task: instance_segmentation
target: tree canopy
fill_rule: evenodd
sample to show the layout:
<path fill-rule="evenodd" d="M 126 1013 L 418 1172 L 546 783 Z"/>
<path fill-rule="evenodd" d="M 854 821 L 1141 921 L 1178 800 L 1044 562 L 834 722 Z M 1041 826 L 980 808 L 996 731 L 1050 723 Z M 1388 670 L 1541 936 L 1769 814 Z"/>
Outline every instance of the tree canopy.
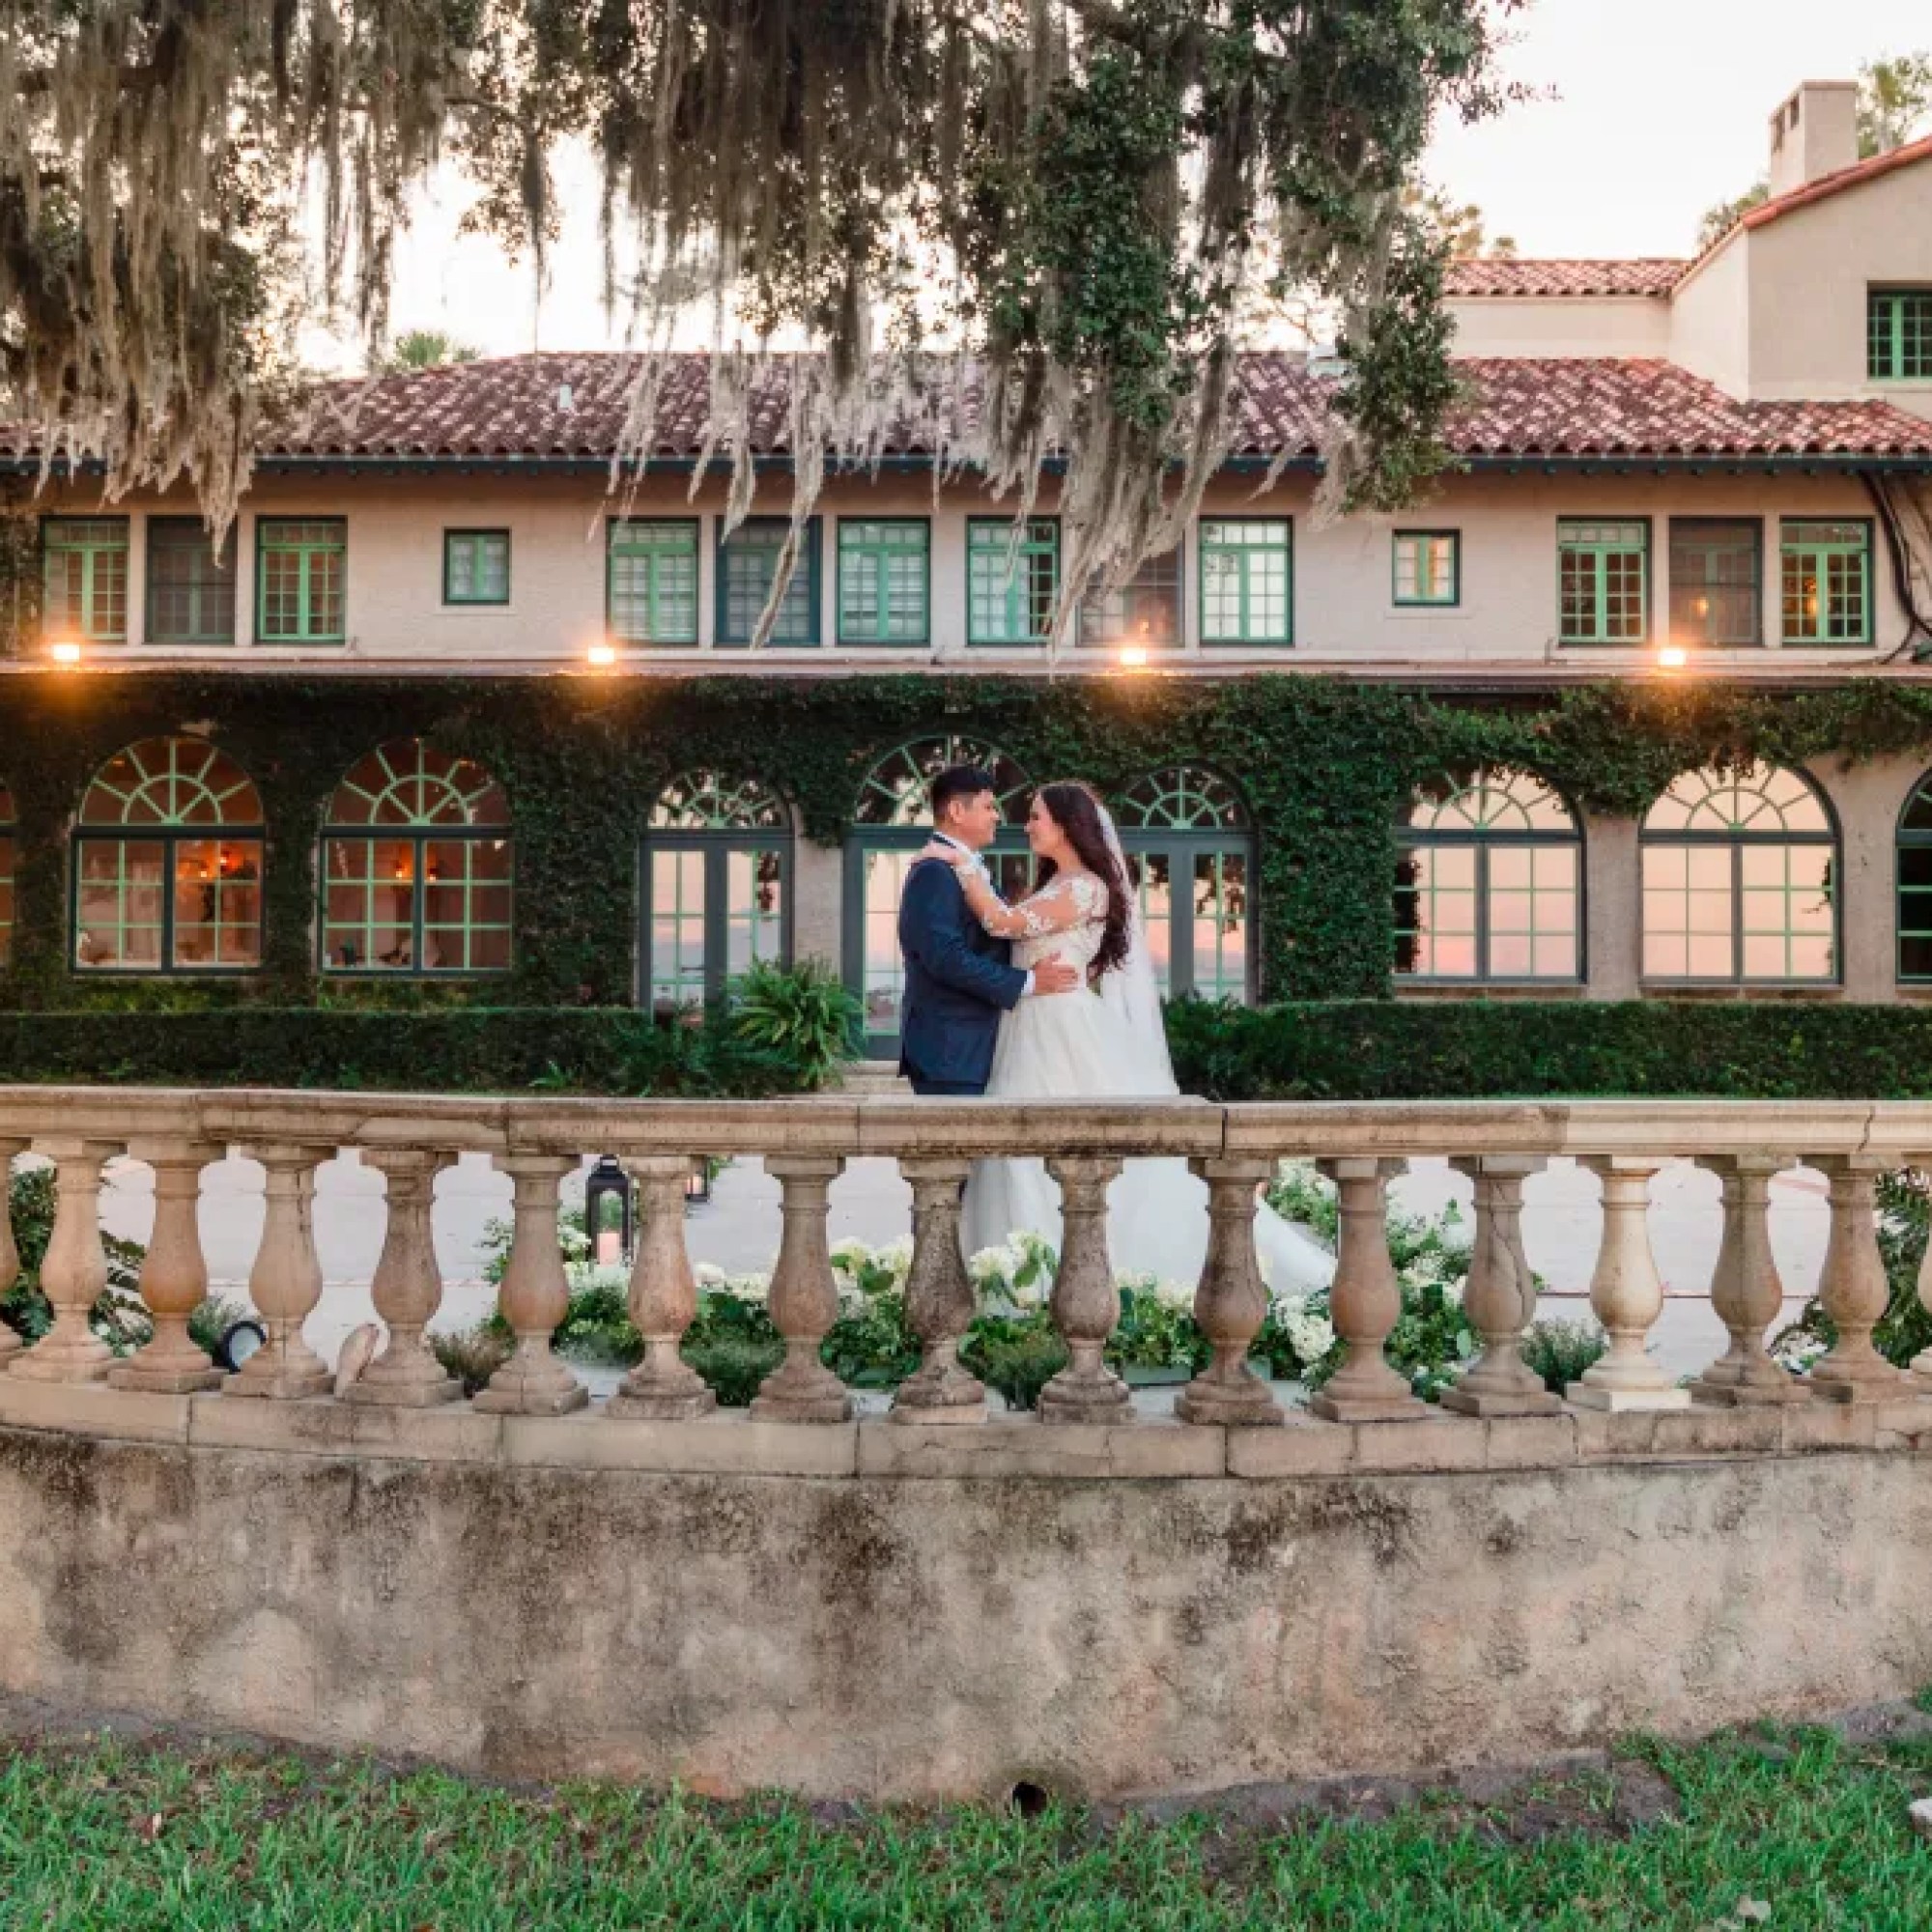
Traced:
<path fill-rule="evenodd" d="M 795 530 L 818 495 L 825 451 L 863 462 L 896 416 L 946 418 L 949 383 L 979 389 L 972 443 L 952 450 L 1025 510 L 1048 461 L 1065 465 L 1065 601 L 1173 540 L 1226 445 L 1235 329 L 1260 298 L 1320 304 L 1340 318 L 1341 385 L 1326 487 L 1336 503 L 1398 504 L 1443 463 L 1438 428 L 1454 394 L 1439 299 L 1442 239 L 1407 191 L 1435 116 L 1494 111 L 1496 50 L 1519 0 L 0 0 L 0 403 L 58 450 L 102 464 L 110 492 L 190 477 L 217 527 L 232 514 L 263 412 L 291 407 L 297 317 L 338 305 L 364 331 L 371 367 L 384 366 L 391 251 L 410 191 L 447 162 L 475 185 L 470 222 L 539 263 L 557 227 L 552 167 L 561 143 L 587 140 L 601 161 L 607 255 L 640 345 L 661 350 L 696 309 L 711 325 L 715 455 L 733 461 L 732 516 L 752 497 L 745 397 L 759 355 L 805 344 L 791 385 Z M 648 446 L 657 386 L 646 355 L 625 440 L 629 461 Z"/>

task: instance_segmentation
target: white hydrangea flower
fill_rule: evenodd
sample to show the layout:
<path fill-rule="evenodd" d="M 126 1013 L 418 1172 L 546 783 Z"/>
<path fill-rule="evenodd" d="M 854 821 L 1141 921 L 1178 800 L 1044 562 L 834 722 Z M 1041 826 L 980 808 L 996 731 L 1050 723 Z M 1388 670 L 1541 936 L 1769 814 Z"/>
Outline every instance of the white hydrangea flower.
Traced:
<path fill-rule="evenodd" d="M 726 1278 L 724 1270 L 716 1264 L 709 1263 L 699 1263 L 695 1265 L 693 1271 L 696 1284 L 701 1290 L 721 1288 Z"/>
<path fill-rule="evenodd" d="M 834 1267 L 851 1273 L 858 1273 L 872 1257 L 872 1251 L 867 1243 L 856 1237 L 847 1237 L 833 1245 L 830 1250 L 830 1259 Z"/>

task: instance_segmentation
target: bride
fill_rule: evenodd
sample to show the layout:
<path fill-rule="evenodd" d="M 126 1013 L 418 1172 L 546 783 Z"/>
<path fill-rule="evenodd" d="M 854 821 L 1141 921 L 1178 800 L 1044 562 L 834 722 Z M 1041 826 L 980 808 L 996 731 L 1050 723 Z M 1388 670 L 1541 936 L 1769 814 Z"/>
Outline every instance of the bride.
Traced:
<path fill-rule="evenodd" d="M 1154 973 L 1120 842 L 1109 814 L 1090 787 L 1076 781 L 1043 784 L 1033 801 L 1025 832 L 1040 868 L 1038 889 L 1013 907 L 1004 904 L 969 852 L 937 842 L 921 854 L 953 864 L 970 910 L 989 933 L 1013 941 L 1012 965 L 1028 969 L 1054 955 L 1085 970 L 1086 980 L 1071 992 L 1024 998 L 1001 1018 L 987 1098 L 1073 1100 L 1177 1095 Z M 1208 1239 L 1208 1188 L 1179 1158 L 1130 1160 L 1109 1190 L 1108 1243 L 1116 1267 L 1183 1284 L 1198 1280 Z M 968 1255 L 1029 1230 L 1060 1245 L 1059 1190 L 1039 1158 L 976 1161 L 964 1200 L 963 1235 Z M 1264 1206 L 1255 1222 L 1258 1261 L 1271 1292 L 1299 1294 L 1326 1285 L 1333 1273 L 1333 1257 L 1301 1231 Z"/>

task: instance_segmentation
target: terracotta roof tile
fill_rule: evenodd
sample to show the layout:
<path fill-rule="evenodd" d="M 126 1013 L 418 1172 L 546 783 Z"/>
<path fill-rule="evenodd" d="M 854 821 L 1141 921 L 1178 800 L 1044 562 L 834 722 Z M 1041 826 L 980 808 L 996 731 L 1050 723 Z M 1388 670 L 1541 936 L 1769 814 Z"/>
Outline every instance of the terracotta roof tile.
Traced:
<path fill-rule="evenodd" d="M 1688 260 L 1669 258 L 1588 259 L 1528 259 L 1463 257 L 1450 261 L 1445 277 L 1445 291 L 1452 298 L 1513 298 L 1667 297 L 1690 264 Z"/>
<path fill-rule="evenodd" d="M 1932 157 L 1932 134 L 1877 156 L 1871 156 L 1823 176 L 1747 212 L 1741 219 L 1745 228 L 1757 228 L 1784 214 L 1860 184 Z"/>

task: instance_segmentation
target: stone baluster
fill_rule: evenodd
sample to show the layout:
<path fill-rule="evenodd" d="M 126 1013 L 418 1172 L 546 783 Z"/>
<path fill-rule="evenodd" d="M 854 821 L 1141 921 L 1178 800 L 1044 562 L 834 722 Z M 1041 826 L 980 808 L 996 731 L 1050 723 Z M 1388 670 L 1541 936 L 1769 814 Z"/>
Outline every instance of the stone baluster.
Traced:
<path fill-rule="evenodd" d="M 33 1141 L 33 1150 L 55 1161 L 57 1206 L 41 1271 L 41 1286 L 53 1309 L 53 1325 L 40 1341 L 12 1357 L 8 1372 L 31 1379 L 68 1384 L 103 1380 L 113 1363 L 112 1351 L 92 1331 L 89 1315 L 109 1280 L 99 1217 L 102 1163 L 119 1149 L 114 1141 L 52 1137 Z"/>
<path fill-rule="evenodd" d="M 1119 1294 L 1107 1243 L 1107 1190 L 1123 1164 L 1118 1157 L 1051 1155 L 1045 1165 L 1062 1189 L 1063 1247 L 1049 1309 L 1056 1328 L 1069 1350 L 1070 1361 L 1041 1389 L 1037 1407 L 1042 1424 L 1130 1423 L 1134 1414 L 1125 1383 L 1105 1363 L 1102 1351 L 1119 1320 Z"/>
<path fill-rule="evenodd" d="M 820 1344 L 838 1318 L 838 1297 L 831 1270 L 827 1225 L 829 1186 L 845 1165 L 839 1156 L 768 1156 L 765 1169 L 781 1182 L 783 1234 L 770 1290 L 770 1313 L 785 1344 L 785 1359 L 762 1383 L 749 1409 L 753 1420 L 837 1424 L 850 1419 L 854 1408 L 846 1385 L 819 1360 Z"/>
<path fill-rule="evenodd" d="M 1400 1289 L 1386 1238 L 1386 1190 L 1394 1163 L 1372 1157 L 1349 1157 L 1320 1162 L 1321 1170 L 1336 1182 L 1339 1195 L 1338 1264 L 1330 1292 L 1330 1321 L 1346 1347 L 1341 1366 L 1310 1402 L 1311 1411 L 1325 1419 L 1342 1422 L 1411 1420 L 1432 1415 L 1431 1406 L 1413 1394 L 1406 1379 L 1387 1362 L 1383 1347 L 1401 1313 Z"/>
<path fill-rule="evenodd" d="M 961 1191 L 971 1164 L 963 1158 L 906 1158 L 899 1167 L 913 1191 L 914 1252 L 906 1285 L 907 1321 L 923 1347 L 921 1368 L 895 1392 L 892 1419 L 902 1422 L 982 1423 L 986 1418 L 985 1387 L 960 1364 L 957 1351 L 975 1312 L 976 1300 L 960 1249 Z"/>
<path fill-rule="evenodd" d="M 1730 1336 L 1728 1349 L 1691 1386 L 1699 1400 L 1730 1406 L 1768 1406 L 1810 1401 L 1810 1390 L 1773 1360 L 1765 1349 L 1764 1333 L 1777 1320 L 1783 1304 L 1783 1289 L 1769 1236 L 1769 1189 L 1774 1174 L 1791 1165 L 1790 1158 L 1763 1151 L 1707 1157 L 1701 1162 L 1720 1175 L 1724 1211 L 1723 1237 L 1711 1283 L 1711 1304 Z"/>
<path fill-rule="evenodd" d="M 178 1394 L 218 1389 L 226 1378 L 188 1332 L 188 1319 L 208 1296 L 208 1272 L 199 1237 L 198 1213 L 201 1170 L 225 1151 L 218 1146 L 174 1137 L 129 1142 L 128 1154 L 149 1164 L 154 1178 L 155 1215 L 152 1234 L 138 1278 L 139 1293 L 153 1321 L 153 1338 L 129 1359 L 111 1370 L 107 1380 L 116 1388 Z"/>
<path fill-rule="evenodd" d="M 1192 1160 L 1191 1167 L 1209 1188 L 1209 1239 L 1194 1302 L 1195 1321 L 1213 1350 L 1208 1363 L 1182 1390 L 1176 1403 L 1176 1413 L 1184 1423 L 1261 1426 L 1281 1425 L 1286 1418 L 1267 1386 L 1249 1365 L 1249 1351 L 1268 1314 L 1268 1294 L 1257 1260 L 1254 1238 L 1258 1187 L 1271 1175 L 1273 1163 L 1265 1159 L 1232 1157 Z"/>
<path fill-rule="evenodd" d="M 1688 1407 L 1691 1398 L 1646 1351 L 1647 1335 L 1662 1311 L 1663 1292 L 1648 1235 L 1648 1188 L 1651 1176 L 1665 1163 L 1657 1157 L 1588 1156 L 1584 1163 L 1601 1176 L 1603 1199 L 1603 1232 L 1590 1290 L 1591 1310 L 1607 1336 L 1606 1352 L 1566 1392 L 1573 1405 L 1612 1410 Z"/>
<path fill-rule="evenodd" d="M 681 1340 L 696 1312 L 696 1291 L 685 1237 L 685 1182 L 693 1168 L 690 1157 L 679 1155 L 643 1157 L 625 1161 L 626 1169 L 638 1184 L 639 1210 L 628 1294 L 630 1315 L 643 1341 L 645 1353 L 605 1406 L 609 1417 L 637 1420 L 692 1420 L 715 1410 L 716 1395 L 679 1354 Z"/>
<path fill-rule="evenodd" d="M 1831 1210 L 1830 1236 L 1819 1282 L 1819 1305 L 1833 1326 L 1837 1341 L 1812 1367 L 1807 1379 L 1815 1396 L 1843 1403 L 1864 1403 L 1891 1399 L 1912 1392 L 1909 1376 L 1878 1354 L 1872 1332 L 1888 1308 L 1889 1285 L 1877 1237 L 1875 1189 L 1882 1163 L 1861 1155 L 1823 1156 L 1812 1163 L 1829 1178 Z"/>
<path fill-rule="evenodd" d="M 552 1350 L 552 1335 L 568 1311 L 569 1290 L 560 1251 L 558 1185 L 564 1175 L 576 1170 L 576 1160 L 538 1152 L 497 1155 L 497 1165 L 512 1178 L 514 1202 L 512 1242 L 499 1287 L 498 1308 L 517 1339 L 514 1353 L 494 1375 L 472 1404 L 479 1411 L 559 1416 L 587 1405 L 587 1392 Z"/>
<path fill-rule="evenodd" d="M 20 1264 L 11 1218 L 11 1179 L 13 1159 L 26 1149 L 27 1142 L 16 1139 L 0 1139 L 0 1299 L 9 1293 L 19 1280 Z M 18 1333 L 4 1321 L 0 1321 L 0 1373 L 4 1373 L 11 1359 L 19 1353 L 24 1346 Z"/>
<path fill-rule="evenodd" d="M 312 1228 L 316 1167 L 333 1157 L 331 1147 L 274 1143 L 252 1146 L 244 1151 L 265 1168 L 265 1208 L 262 1233 L 249 1279 L 249 1296 L 267 1334 L 264 1344 L 223 1386 L 223 1395 L 297 1401 L 329 1393 L 334 1377 L 303 1337 L 303 1323 L 322 1299 L 323 1277 Z"/>
<path fill-rule="evenodd" d="M 1475 1226 L 1463 1306 L 1483 1345 L 1479 1358 L 1440 1399 L 1444 1409 L 1481 1417 L 1532 1415 L 1559 1412 L 1563 1403 L 1523 1361 L 1522 1341 L 1536 1315 L 1536 1286 L 1521 1236 L 1522 1190 L 1527 1178 L 1544 1167 L 1542 1158 L 1522 1156 L 1479 1156 L 1451 1162 L 1475 1181 Z"/>
<path fill-rule="evenodd" d="M 386 1345 L 346 1392 L 346 1399 L 362 1406 L 428 1407 L 460 1397 L 461 1385 L 439 1363 L 424 1334 L 441 1302 L 442 1285 L 434 1250 L 433 1212 L 435 1176 L 455 1157 L 447 1151 L 382 1148 L 362 1151 L 360 1160 L 384 1174 L 387 1184 L 387 1221 L 384 1239 L 372 1283 L 372 1299 L 388 1331 Z"/>

